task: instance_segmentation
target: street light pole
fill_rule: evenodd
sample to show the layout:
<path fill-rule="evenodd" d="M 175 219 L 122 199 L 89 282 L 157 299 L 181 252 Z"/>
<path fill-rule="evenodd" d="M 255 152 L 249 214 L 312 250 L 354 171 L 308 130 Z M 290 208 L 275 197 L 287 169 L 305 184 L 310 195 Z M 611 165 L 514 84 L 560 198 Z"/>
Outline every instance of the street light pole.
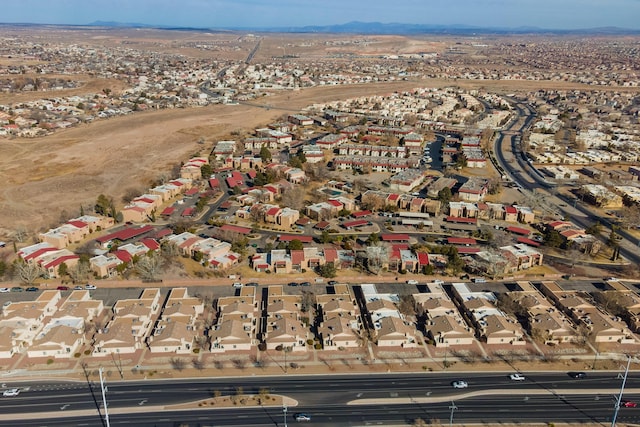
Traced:
<path fill-rule="evenodd" d="M 283 401 L 283 409 L 284 423 L 284 427 L 287 427 L 287 409 L 288 409 L 285 403 Z"/>
<path fill-rule="evenodd" d="M 101 366 L 99 369 L 99 374 L 103 403 L 104 408 L 105 418 L 106 427 L 110 427 L 110 422 L 108 414 L 108 410 L 106 396 L 106 388 L 104 384 L 103 377 L 103 369 Z"/>
<path fill-rule="evenodd" d="M 449 423 L 449 427 L 451 427 L 453 422 L 454 410 L 458 409 L 454 402 L 455 401 L 452 401 L 450 407 L 449 405 L 449 409 L 451 409 Z"/>
<path fill-rule="evenodd" d="M 619 409 L 620 409 L 623 394 L 627 379 L 630 364 L 631 360 L 631 356 L 628 356 L 628 359 L 623 379 L 619 395 L 618 394 L 617 398 L 612 419 L 611 427 L 615 427 Z"/>

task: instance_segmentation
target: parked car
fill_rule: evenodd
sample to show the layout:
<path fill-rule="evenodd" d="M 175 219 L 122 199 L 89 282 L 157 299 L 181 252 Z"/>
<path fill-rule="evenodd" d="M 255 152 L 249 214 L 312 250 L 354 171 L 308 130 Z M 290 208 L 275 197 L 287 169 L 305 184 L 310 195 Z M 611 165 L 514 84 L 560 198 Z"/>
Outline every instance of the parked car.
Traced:
<path fill-rule="evenodd" d="M 12 287 L 11 290 L 11 292 L 23 292 L 23 288 L 21 287 Z"/>
<path fill-rule="evenodd" d="M 90 284 L 86 284 L 85 287 L 86 290 L 96 290 L 97 288 L 97 286 Z"/>
<path fill-rule="evenodd" d="M 408 280 L 405 282 L 409 285 L 418 285 L 419 282 L 417 280 L 411 279 L 409 280 Z"/>
<path fill-rule="evenodd" d="M 299 285 L 297 282 L 292 282 L 288 283 L 288 286 L 295 287 Z"/>
<path fill-rule="evenodd" d="M 300 283 L 300 286 L 309 286 L 312 284 L 309 282 L 304 282 Z"/>
<path fill-rule="evenodd" d="M 3 392 L 3 396 L 6 397 L 11 397 L 18 396 L 20 392 L 20 389 L 16 388 L 11 388 L 13 389 L 8 389 Z"/>
<path fill-rule="evenodd" d="M 518 373 L 514 373 L 516 374 L 512 374 L 509 376 L 512 381 L 522 381 L 526 380 L 526 377 Z"/>
<path fill-rule="evenodd" d="M 459 380 L 451 383 L 453 387 L 454 388 L 459 389 L 466 388 L 468 387 L 468 383 L 465 381 Z"/>
<path fill-rule="evenodd" d="M 243 286 L 243 284 L 239 282 L 236 282 L 231 285 L 235 288 L 242 288 Z"/>
<path fill-rule="evenodd" d="M 328 285 L 333 286 L 338 284 L 338 282 L 334 280 L 332 280 L 328 282 Z"/>
<path fill-rule="evenodd" d="M 85 288 L 81 287 L 83 286 L 77 285 L 75 286 L 74 286 L 73 290 L 82 290 Z"/>
<path fill-rule="evenodd" d="M 250 282 L 245 285 L 247 286 L 253 287 L 257 287 L 260 285 L 256 282 Z"/>
<path fill-rule="evenodd" d="M 59 286 L 58 285 L 57 290 L 64 291 L 69 290 L 69 287 L 67 286 Z"/>
<path fill-rule="evenodd" d="M 296 421 L 300 422 L 303 421 L 311 421 L 311 417 L 309 415 L 301 413 L 298 413 L 294 415 Z"/>
<path fill-rule="evenodd" d="M 35 292 L 39 291 L 39 288 L 35 287 L 30 287 L 26 288 L 26 291 L 29 292 Z"/>
<path fill-rule="evenodd" d="M 0 293 L 6 293 L 10 292 L 10 289 L 6 287 L 2 287 L 4 288 L 0 288 Z"/>

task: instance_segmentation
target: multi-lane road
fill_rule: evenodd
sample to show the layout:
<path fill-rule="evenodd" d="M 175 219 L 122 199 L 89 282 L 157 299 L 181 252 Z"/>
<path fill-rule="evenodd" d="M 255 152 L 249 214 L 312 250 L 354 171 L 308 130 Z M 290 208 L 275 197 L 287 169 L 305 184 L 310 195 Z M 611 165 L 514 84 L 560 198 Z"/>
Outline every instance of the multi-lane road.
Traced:
<path fill-rule="evenodd" d="M 600 373 L 588 372 L 587 378 L 579 380 L 570 378 L 566 372 L 546 373 L 525 373 L 526 381 L 518 382 L 510 380 L 507 373 L 442 373 L 267 377 L 210 379 L 154 380 L 131 382 L 109 382 L 107 394 L 111 425 L 173 426 L 182 424 L 204 426 L 249 425 L 284 426 L 284 413 L 281 407 L 256 408 L 202 409 L 178 410 L 170 406 L 210 398 L 217 390 L 224 395 L 234 394 L 239 386 L 246 393 L 258 393 L 260 389 L 267 388 L 271 394 L 283 395 L 297 401 L 299 405 L 288 407 L 288 422 L 295 422 L 292 415 L 300 411 L 311 415 L 313 425 L 329 426 L 384 425 L 411 424 L 415 419 L 448 421 L 453 406 L 454 421 L 462 423 L 527 422 L 568 422 L 605 423 L 613 414 L 614 398 L 622 382 L 615 372 Z M 24 426 L 101 425 L 102 401 L 99 384 L 46 382 L 1 384 L 6 387 L 20 386 L 23 390 L 17 397 L 0 397 L 0 425 Z M 626 399 L 640 398 L 640 375 L 629 374 Z M 620 422 L 640 422 L 640 408 L 622 408 L 619 417 Z M 470 386 L 466 389 L 453 389 L 450 382 L 464 378 Z"/>
<path fill-rule="evenodd" d="M 600 215 L 592 208 L 553 191 L 556 185 L 545 178 L 523 157 L 517 138 L 519 133 L 529 128 L 535 116 L 529 105 L 517 103 L 511 99 L 517 114 L 517 119 L 512 120 L 506 128 L 498 133 L 494 146 L 494 152 L 498 163 L 523 192 L 531 192 L 533 197 L 543 201 L 544 208 L 551 213 L 555 212 L 559 217 L 570 214 L 572 221 L 583 228 L 587 228 L 598 222 L 609 227 L 613 225 L 609 218 Z M 624 258 L 640 266 L 640 241 L 624 230 L 619 230 L 617 233 L 623 238 L 619 241 L 620 253 Z"/>

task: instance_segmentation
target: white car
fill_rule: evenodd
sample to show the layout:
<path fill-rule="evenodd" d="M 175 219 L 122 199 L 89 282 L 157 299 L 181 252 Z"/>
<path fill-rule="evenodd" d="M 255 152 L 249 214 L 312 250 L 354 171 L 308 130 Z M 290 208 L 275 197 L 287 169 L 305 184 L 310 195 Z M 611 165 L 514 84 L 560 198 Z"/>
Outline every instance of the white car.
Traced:
<path fill-rule="evenodd" d="M 468 387 L 468 383 L 466 381 L 458 380 L 460 381 L 456 381 L 452 382 L 453 389 L 454 388 L 459 389 L 466 388 Z"/>
<path fill-rule="evenodd" d="M 0 293 L 6 293 L 10 292 L 10 289 L 5 287 L 1 288 L 0 289 Z"/>
<path fill-rule="evenodd" d="M 12 388 L 14 389 L 9 389 L 4 391 L 3 394 L 4 397 L 13 397 L 19 395 L 20 391 L 20 389 L 16 388 Z"/>
<path fill-rule="evenodd" d="M 85 287 L 86 290 L 95 290 L 98 288 L 94 285 L 90 284 L 86 284 Z"/>
<path fill-rule="evenodd" d="M 311 421 L 311 417 L 310 416 L 306 414 L 298 413 L 299 414 L 295 414 L 295 420 L 299 422 L 304 421 Z"/>
<path fill-rule="evenodd" d="M 235 288 L 242 288 L 243 286 L 243 284 L 239 282 L 236 282 L 231 285 Z"/>
<path fill-rule="evenodd" d="M 526 379 L 526 377 L 518 373 L 514 373 L 516 374 L 512 374 L 508 377 L 513 381 L 525 381 Z"/>
<path fill-rule="evenodd" d="M 412 280 L 408 280 L 405 282 L 409 285 L 417 285 L 420 283 L 416 280 L 410 279 Z"/>

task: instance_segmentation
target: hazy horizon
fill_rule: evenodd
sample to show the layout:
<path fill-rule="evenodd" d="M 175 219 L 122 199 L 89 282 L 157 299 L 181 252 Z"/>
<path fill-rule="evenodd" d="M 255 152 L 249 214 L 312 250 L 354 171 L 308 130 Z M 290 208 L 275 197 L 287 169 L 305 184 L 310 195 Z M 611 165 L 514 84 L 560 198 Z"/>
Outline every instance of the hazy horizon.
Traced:
<path fill-rule="evenodd" d="M 484 28 L 508 28 L 531 27 L 554 30 L 568 30 L 610 27 L 634 30 L 640 30 L 640 0 L 401 0 L 392 4 L 382 0 L 363 0 L 311 2 L 306 0 L 185 0 L 178 2 L 171 0 L 105 0 L 98 2 L 83 0 L 24 0 L 5 4 L 0 22 L 8 24 L 15 23 L 85 25 L 98 21 L 141 24 L 153 26 L 164 26 L 210 28 L 267 28 L 340 25 L 352 21 L 450 26 L 457 25 Z"/>

